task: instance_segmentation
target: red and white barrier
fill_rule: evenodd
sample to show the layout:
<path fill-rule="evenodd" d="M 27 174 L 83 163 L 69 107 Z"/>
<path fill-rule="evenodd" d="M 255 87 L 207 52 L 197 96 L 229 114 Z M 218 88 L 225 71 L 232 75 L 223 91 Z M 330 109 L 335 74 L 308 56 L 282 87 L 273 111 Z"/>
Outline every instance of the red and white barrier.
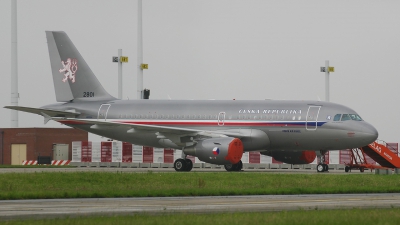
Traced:
<path fill-rule="evenodd" d="M 22 165 L 37 165 L 37 160 L 24 160 L 22 163 Z"/>
<path fill-rule="evenodd" d="M 52 160 L 51 165 L 56 166 L 60 166 L 69 165 L 71 161 L 72 160 Z M 24 160 L 22 163 L 22 165 L 38 165 L 37 160 Z"/>
<path fill-rule="evenodd" d="M 55 166 L 59 166 L 70 165 L 68 164 L 72 161 L 70 160 L 52 160 L 52 161 L 51 165 Z"/>

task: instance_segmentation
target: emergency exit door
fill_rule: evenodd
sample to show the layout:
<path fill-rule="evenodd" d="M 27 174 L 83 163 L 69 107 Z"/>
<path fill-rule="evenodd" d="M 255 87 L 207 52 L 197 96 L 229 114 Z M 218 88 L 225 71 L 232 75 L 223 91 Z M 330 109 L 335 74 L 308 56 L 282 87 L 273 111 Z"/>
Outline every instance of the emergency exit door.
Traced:
<path fill-rule="evenodd" d="M 100 121 L 104 120 L 105 122 L 107 118 L 107 114 L 110 107 L 110 104 L 102 104 L 99 109 L 98 114 L 98 120 Z"/>
<path fill-rule="evenodd" d="M 321 106 L 309 106 L 309 107 L 306 118 L 306 130 L 312 131 L 317 129 L 318 125 L 318 118 Z"/>

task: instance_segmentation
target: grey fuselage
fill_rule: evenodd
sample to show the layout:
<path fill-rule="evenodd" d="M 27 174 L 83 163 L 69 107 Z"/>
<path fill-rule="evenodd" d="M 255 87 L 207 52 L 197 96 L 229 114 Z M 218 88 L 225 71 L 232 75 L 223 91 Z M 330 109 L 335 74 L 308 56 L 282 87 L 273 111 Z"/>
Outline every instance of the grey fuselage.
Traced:
<path fill-rule="evenodd" d="M 291 150 L 295 151 L 304 150 L 336 150 L 360 147 L 367 145 L 376 140 L 378 133 L 374 127 L 365 121 L 348 120 L 344 121 L 333 121 L 334 116 L 338 114 L 357 114 L 355 111 L 345 106 L 333 103 L 317 101 L 248 100 L 141 100 L 79 101 L 75 100 L 71 102 L 48 105 L 41 108 L 63 111 L 73 111 L 81 113 L 77 118 L 88 120 L 103 121 L 125 124 L 139 124 L 209 131 L 217 131 L 223 133 L 236 133 L 242 135 L 242 140 L 245 151 L 282 150 Z M 117 127 L 94 127 L 90 124 L 66 123 L 66 125 L 93 133 L 102 136 L 139 145 L 156 147 L 181 149 L 185 146 L 154 130 L 139 129 L 131 130 L 125 126 Z"/>

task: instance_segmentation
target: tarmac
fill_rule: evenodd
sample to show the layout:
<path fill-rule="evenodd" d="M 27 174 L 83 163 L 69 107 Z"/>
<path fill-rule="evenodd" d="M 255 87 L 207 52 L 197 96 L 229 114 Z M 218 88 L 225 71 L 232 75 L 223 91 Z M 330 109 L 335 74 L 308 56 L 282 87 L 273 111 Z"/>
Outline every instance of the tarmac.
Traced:
<path fill-rule="evenodd" d="M 139 213 L 156 214 L 185 213 L 210 213 L 233 212 L 261 212 L 291 210 L 314 210 L 337 209 L 368 208 L 395 208 L 400 207 L 400 194 L 322 194 L 320 195 L 268 195 L 246 196 L 216 196 L 194 197 L 163 197 L 141 198 L 102 198 L 80 199 L 49 199 L 27 200 L 6 200 L 0 201 L 0 220 L 24 219 L 33 218 L 61 218 L 94 215 L 130 215 Z"/>

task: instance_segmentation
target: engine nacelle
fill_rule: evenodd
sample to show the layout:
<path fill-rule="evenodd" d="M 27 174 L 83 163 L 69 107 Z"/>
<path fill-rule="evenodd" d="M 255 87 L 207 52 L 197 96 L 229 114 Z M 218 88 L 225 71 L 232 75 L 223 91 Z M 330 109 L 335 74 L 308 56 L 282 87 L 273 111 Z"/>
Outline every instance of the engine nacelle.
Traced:
<path fill-rule="evenodd" d="M 189 147 L 183 149 L 183 152 L 188 155 L 192 155 L 198 157 L 202 161 L 209 163 L 221 165 L 232 164 L 236 164 L 241 160 L 243 153 L 243 144 L 241 140 L 237 138 L 227 137 L 221 138 L 212 138 L 204 140 L 199 142 L 194 146 Z"/>
<path fill-rule="evenodd" d="M 284 163 L 291 164 L 307 164 L 311 163 L 315 160 L 316 156 L 316 152 L 314 151 L 305 150 L 301 151 L 286 151 L 278 150 L 276 151 L 268 151 L 260 152 L 261 154 L 273 157 L 276 160 Z"/>

